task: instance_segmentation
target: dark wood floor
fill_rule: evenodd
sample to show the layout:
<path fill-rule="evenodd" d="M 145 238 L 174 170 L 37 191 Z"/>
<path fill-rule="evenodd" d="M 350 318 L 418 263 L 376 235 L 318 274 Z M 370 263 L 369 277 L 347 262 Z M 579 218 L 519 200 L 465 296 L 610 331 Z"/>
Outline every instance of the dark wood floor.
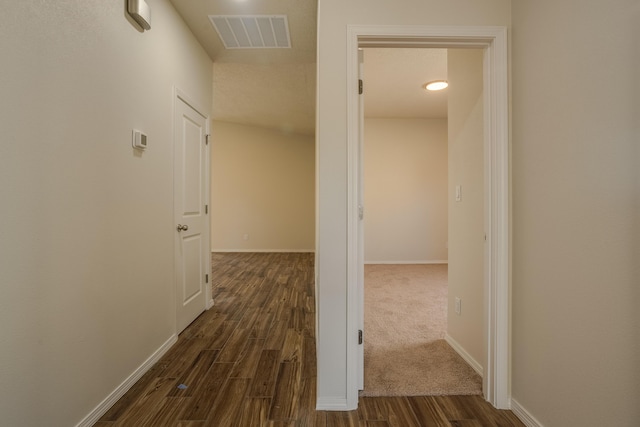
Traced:
<path fill-rule="evenodd" d="M 492 426 L 525 426 L 509 411 L 497 411 L 478 396 L 360 398 L 358 411 L 328 412 L 316 411 L 315 304 L 312 254 L 214 254 L 212 271 L 215 306 L 195 320 L 179 337 L 178 341 L 94 426 L 180 426 L 184 427 L 221 426 L 273 427 L 308 426 L 329 427 L 350 426 L 367 427 L 410 426 L 463 427 Z"/>

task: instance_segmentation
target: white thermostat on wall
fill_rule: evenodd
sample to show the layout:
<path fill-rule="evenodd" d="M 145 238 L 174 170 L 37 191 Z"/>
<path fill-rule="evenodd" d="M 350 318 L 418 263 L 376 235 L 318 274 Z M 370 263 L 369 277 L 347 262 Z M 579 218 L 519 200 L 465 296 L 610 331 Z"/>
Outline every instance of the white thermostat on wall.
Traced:
<path fill-rule="evenodd" d="M 133 147 L 139 149 L 143 150 L 147 148 L 147 135 L 138 130 L 133 129 Z"/>

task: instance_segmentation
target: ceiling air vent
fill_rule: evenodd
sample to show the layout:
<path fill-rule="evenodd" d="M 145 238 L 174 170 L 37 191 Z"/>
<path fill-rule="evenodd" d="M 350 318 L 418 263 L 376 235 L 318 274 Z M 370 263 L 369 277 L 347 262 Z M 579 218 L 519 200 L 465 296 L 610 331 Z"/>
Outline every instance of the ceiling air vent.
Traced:
<path fill-rule="evenodd" d="M 291 48 L 287 16 L 285 15 L 209 15 L 209 19 L 219 35 L 226 49 L 269 48 Z"/>

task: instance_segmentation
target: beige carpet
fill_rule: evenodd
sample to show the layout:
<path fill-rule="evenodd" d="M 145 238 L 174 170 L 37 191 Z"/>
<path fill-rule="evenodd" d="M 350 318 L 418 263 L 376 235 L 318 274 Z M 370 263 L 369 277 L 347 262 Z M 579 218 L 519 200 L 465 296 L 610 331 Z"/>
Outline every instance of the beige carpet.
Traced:
<path fill-rule="evenodd" d="M 480 376 L 444 341 L 447 321 L 447 265 L 365 265 L 365 345 L 364 349 L 365 377 L 363 396 L 400 396 L 481 394 L 482 382 Z"/>

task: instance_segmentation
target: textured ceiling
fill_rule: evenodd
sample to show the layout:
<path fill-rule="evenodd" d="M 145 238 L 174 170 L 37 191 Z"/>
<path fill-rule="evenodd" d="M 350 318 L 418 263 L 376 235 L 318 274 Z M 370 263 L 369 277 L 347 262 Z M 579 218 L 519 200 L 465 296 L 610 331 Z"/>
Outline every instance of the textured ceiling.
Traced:
<path fill-rule="evenodd" d="M 436 92 L 429 92 L 421 89 L 425 83 L 435 80 L 447 80 L 447 49 L 399 48 L 365 48 L 364 53 L 364 108 L 366 117 L 409 118 L 447 118 L 447 89 Z"/>
<path fill-rule="evenodd" d="M 216 120 L 267 127 L 294 133 L 314 135 L 315 121 L 317 0 L 170 0 L 213 61 L 213 103 L 212 118 Z M 366 48 L 365 53 L 365 114 L 370 117 L 390 117 L 439 118 L 446 117 L 446 90 L 441 93 L 426 93 L 420 87 L 427 81 L 446 78 L 446 49 L 388 49 Z M 288 49 L 225 49 L 209 19 L 208 15 L 287 15 L 292 47 Z"/>
<path fill-rule="evenodd" d="M 278 63 L 312 63 L 316 61 L 316 34 L 317 0 L 171 0 L 171 2 L 214 62 L 221 63 L 265 64 Z M 256 49 L 226 50 L 208 17 L 210 15 L 287 15 L 292 46 L 290 49 Z"/>
<path fill-rule="evenodd" d="M 256 64 L 214 63 L 213 72 L 213 118 L 216 120 L 274 128 L 287 132 L 313 135 L 315 130 L 315 82 L 316 68 L 314 63 L 286 64 Z"/>
<path fill-rule="evenodd" d="M 289 132 L 313 135 L 315 131 L 316 51 L 316 32 L 317 0 L 171 0 L 174 6 L 214 62 L 213 73 L 213 104 L 212 119 L 217 120 L 279 129 Z M 287 15 L 292 48 L 278 49 L 225 49 L 216 31 L 209 20 L 208 15 Z"/>

